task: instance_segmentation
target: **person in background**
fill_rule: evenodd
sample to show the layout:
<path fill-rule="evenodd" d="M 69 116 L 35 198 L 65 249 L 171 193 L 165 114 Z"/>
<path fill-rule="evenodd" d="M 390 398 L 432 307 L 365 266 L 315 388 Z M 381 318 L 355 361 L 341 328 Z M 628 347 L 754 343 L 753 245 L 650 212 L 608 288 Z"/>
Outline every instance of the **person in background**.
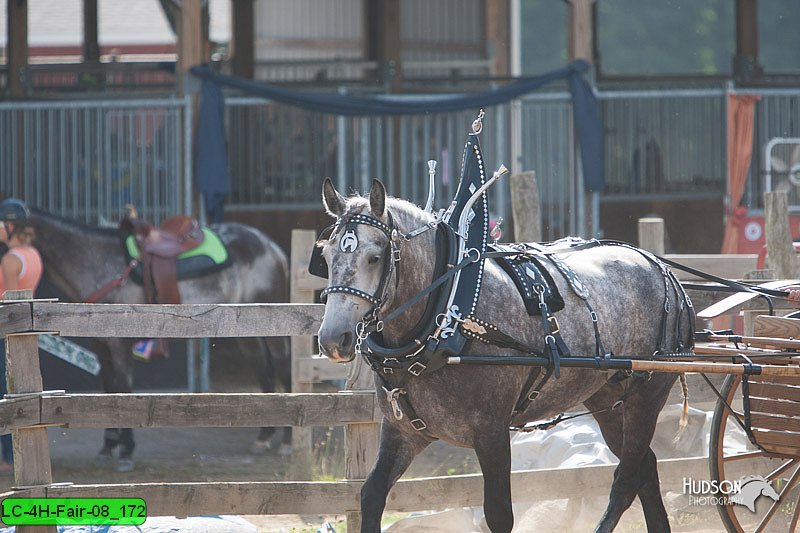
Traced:
<path fill-rule="evenodd" d="M 40 254 L 32 245 L 34 232 L 30 222 L 30 211 L 25 203 L 18 199 L 10 198 L 0 202 L 0 242 L 7 246 L 7 251 L 0 260 L 0 295 L 9 290 L 36 290 L 42 275 L 42 262 Z M 0 464 L 0 473 L 13 471 L 13 450 L 11 434 L 0 436 L 1 457 Z M 0 398 L 7 394 L 6 367 L 6 344 L 4 336 L 0 341 L 0 368 L 2 372 L 0 382 Z"/>
<path fill-rule="evenodd" d="M 800 286 L 790 286 L 783 289 L 788 292 L 788 300 L 795 302 L 800 302 Z"/>

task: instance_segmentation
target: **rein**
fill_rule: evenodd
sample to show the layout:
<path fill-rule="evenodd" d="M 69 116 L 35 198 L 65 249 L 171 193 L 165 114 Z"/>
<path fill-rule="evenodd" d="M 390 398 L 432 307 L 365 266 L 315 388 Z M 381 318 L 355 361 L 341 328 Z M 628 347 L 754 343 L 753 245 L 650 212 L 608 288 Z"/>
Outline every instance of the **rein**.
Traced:
<path fill-rule="evenodd" d="M 111 291 L 121 286 L 126 282 L 130 275 L 130 274 L 139 262 L 138 258 L 130 261 L 125 270 L 118 276 L 92 293 L 84 299 L 84 303 L 96 303 L 104 296 Z"/>

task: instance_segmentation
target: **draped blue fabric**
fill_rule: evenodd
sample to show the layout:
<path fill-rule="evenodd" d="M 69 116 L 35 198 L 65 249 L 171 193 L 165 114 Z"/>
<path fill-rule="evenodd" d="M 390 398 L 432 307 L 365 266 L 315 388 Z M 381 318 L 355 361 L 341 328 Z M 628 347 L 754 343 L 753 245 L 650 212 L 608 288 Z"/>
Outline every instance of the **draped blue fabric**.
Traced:
<path fill-rule="evenodd" d="M 223 102 L 220 86 L 229 87 L 274 101 L 316 112 L 349 116 L 429 114 L 478 109 L 505 103 L 559 80 L 567 80 L 572 97 L 574 122 L 581 148 L 581 154 L 586 188 L 591 191 L 602 190 L 604 183 L 603 154 L 603 128 L 597 101 L 590 86 L 582 77 L 589 68 L 588 62 L 578 60 L 566 66 L 539 76 L 521 79 L 502 86 L 474 94 L 450 95 L 352 95 L 291 89 L 219 73 L 204 65 L 192 67 L 191 73 L 203 80 L 201 118 L 201 131 L 213 127 L 217 132 L 205 132 L 202 138 L 198 135 L 197 151 L 207 159 L 217 158 L 214 166 L 225 165 L 226 173 L 217 174 L 218 178 L 226 177 L 225 194 L 230 190 L 227 175 L 227 159 L 219 147 L 224 147 L 224 125 L 221 118 Z M 207 126 L 202 125 L 207 114 Z M 219 143 L 213 148 L 209 143 Z M 198 187 L 202 183 L 198 175 Z"/>
<path fill-rule="evenodd" d="M 227 145 L 225 138 L 224 117 L 224 99 L 220 84 L 204 79 L 201 88 L 201 103 L 198 122 L 197 137 L 195 147 L 195 174 L 197 187 L 203 198 L 208 223 L 217 223 L 222 221 L 224 201 L 231 191 L 231 180 L 228 168 Z"/>

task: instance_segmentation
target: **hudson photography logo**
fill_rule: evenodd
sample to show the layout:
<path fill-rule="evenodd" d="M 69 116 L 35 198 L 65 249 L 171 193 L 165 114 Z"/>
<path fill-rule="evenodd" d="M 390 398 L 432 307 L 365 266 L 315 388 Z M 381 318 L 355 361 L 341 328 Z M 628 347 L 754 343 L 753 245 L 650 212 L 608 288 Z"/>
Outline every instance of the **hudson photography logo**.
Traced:
<path fill-rule="evenodd" d="M 779 496 L 769 481 L 762 476 L 752 475 L 736 480 L 698 480 L 691 478 L 683 478 L 683 493 L 689 496 L 689 505 L 743 505 L 754 514 L 756 500 L 761 496 L 766 496 L 778 502 Z"/>

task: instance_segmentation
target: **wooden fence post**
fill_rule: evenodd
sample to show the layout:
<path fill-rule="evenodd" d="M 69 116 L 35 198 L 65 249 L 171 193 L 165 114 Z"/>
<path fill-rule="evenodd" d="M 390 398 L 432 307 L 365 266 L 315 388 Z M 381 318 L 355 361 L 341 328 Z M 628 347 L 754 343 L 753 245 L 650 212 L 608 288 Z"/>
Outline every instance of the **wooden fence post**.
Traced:
<path fill-rule="evenodd" d="M 793 247 L 789 228 L 788 207 L 788 194 L 784 191 L 764 192 L 765 208 L 765 234 L 767 250 L 767 268 L 774 270 L 777 279 L 794 279 L 797 275 L 797 263 L 796 254 Z"/>
<path fill-rule="evenodd" d="M 290 270 L 290 303 L 314 303 L 314 287 L 304 282 L 308 276 L 303 275 L 307 267 L 311 251 L 316 239 L 314 230 L 300 230 L 294 229 L 291 235 Z M 312 428 L 302 427 L 295 427 L 292 431 L 292 454 L 291 463 L 292 479 L 299 480 L 311 480 L 312 438 Z M 291 341 L 292 375 L 292 393 L 299 393 L 313 392 L 313 384 L 299 380 L 301 359 L 308 358 L 313 352 L 313 337 L 307 336 L 292 336 Z"/>
<path fill-rule="evenodd" d="M 510 180 L 511 198 L 514 234 L 514 242 L 542 242 L 542 230 L 539 197 L 535 171 L 527 171 L 519 174 L 511 175 Z"/>
<path fill-rule="evenodd" d="M 12 432 L 14 454 L 15 480 L 16 486 L 46 486 L 52 483 L 51 459 L 48 436 L 46 427 L 18 429 Z M 6 376 L 9 395 L 30 394 L 34 395 L 43 391 L 43 385 L 39 362 L 37 334 L 24 333 L 6 336 Z M 5 291 L 4 300 L 29 300 L 33 298 L 33 293 L 30 289 L 20 291 Z M 17 533 L 56 532 L 56 525 L 51 526 L 17 526 Z"/>
<path fill-rule="evenodd" d="M 375 462 L 378 453 L 379 437 L 379 423 L 351 423 L 345 426 L 345 476 L 347 480 L 364 480 Z M 355 393 L 367 393 L 374 394 L 374 384 L 372 372 L 358 356 L 351 365 L 346 388 Z M 346 512 L 346 532 L 351 533 L 361 532 L 361 511 Z"/>
<path fill-rule="evenodd" d="M 638 222 L 638 233 L 639 247 L 660 256 L 665 255 L 665 235 L 664 222 L 663 218 L 652 217 L 640 218 Z"/>

